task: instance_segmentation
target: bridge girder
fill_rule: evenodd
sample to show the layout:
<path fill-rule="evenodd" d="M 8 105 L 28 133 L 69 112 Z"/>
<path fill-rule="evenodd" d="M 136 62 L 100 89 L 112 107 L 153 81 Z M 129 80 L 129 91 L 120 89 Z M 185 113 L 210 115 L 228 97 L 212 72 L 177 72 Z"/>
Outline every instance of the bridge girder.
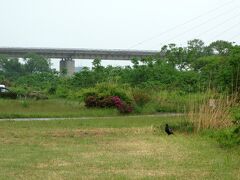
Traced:
<path fill-rule="evenodd" d="M 37 54 L 43 56 L 47 58 L 51 58 L 62 59 L 60 62 L 60 71 L 66 69 L 68 77 L 69 76 L 70 76 L 74 73 L 75 65 L 73 58 L 74 59 L 96 59 L 98 58 L 104 60 L 130 60 L 133 58 L 143 58 L 149 56 L 155 56 L 160 52 L 156 51 L 132 50 L 114 50 L 92 49 L 72 49 L 52 48 L 0 48 L 0 53 L 9 57 L 24 58 L 27 54 L 32 53 Z"/>

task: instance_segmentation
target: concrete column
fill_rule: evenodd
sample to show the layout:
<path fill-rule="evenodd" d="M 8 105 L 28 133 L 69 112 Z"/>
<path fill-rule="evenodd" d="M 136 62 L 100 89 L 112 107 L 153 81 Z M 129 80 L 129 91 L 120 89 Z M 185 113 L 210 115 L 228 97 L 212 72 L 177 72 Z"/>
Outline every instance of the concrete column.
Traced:
<path fill-rule="evenodd" d="M 75 70 L 75 61 L 71 58 L 63 58 L 60 62 L 60 73 L 63 75 L 68 76 L 72 76 L 74 74 Z"/>

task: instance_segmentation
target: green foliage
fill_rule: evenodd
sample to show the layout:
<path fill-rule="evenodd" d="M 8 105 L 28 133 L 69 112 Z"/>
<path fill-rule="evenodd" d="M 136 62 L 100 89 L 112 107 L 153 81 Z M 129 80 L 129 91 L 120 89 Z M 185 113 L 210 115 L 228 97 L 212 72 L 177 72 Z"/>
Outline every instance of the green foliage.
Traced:
<path fill-rule="evenodd" d="M 66 88 L 62 86 L 59 86 L 56 91 L 56 96 L 62 98 L 68 98 L 70 93 L 69 89 Z"/>
<path fill-rule="evenodd" d="M 22 100 L 20 103 L 23 108 L 28 108 L 29 107 L 29 103 L 25 100 Z"/>
<path fill-rule="evenodd" d="M 240 106 L 236 107 L 235 106 L 232 110 L 233 122 L 235 124 L 239 124 L 240 126 Z"/>
<path fill-rule="evenodd" d="M 24 59 L 26 64 L 20 63 L 18 59 L 12 59 L 4 56 L 0 56 L 0 81 L 12 88 L 21 89 L 25 89 L 28 93 L 32 91 L 40 91 L 52 96 L 73 99 L 79 99 L 83 100 L 85 91 L 87 91 L 100 97 L 105 96 L 118 96 L 126 102 L 133 101 L 130 88 L 125 88 L 127 83 L 129 87 L 143 89 L 147 91 L 149 89 L 157 91 L 177 91 L 187 93 L 192 93 L 205 92 L 208 90 L 215 90 L 222 93 L 226 92 L 230 93 L 239 91 L 240 87 L 240 47 L 229 42 L 223 41 L 217 41 L 213 42 L 208 46 L 204 45 L 204 42 L 198 39 L 195 39 L 188 42 L 187 47 L 179 47 L 174 44 L 170 44 L 162 47 L 159 55 L 152 57 L 147 57 L 140 59 L 136 58 L 132 59 L 133 66 L 122 67 L 102 66 L 99 58 L 94 60 L 92 69 L 85 67 L 80 72 L 75 74 L 71 77 L 63 77 L 50 69 L 50 60 L 35 54 L 29 54 Z M 145 100 L 138 97 L 135 101 L 138 106 L 143 106 Z M 159 107 L 159 111 L 166 111 L 166 108 Z"/>
<path fill-rule="evenodd" d="M 19 59 L 15 58 L 8 58 L 5 56 L 0 56 L 0 72 L 1 77 L 3 75 L 5 78 L 10 80 L 13 81 L 17 80 L 20 77 L 22 77 L 29 74 L 35 73 L 52 72 L 51 68 L 50 67 L 50 60 L 46 59 L 43 57 L 36 54 L 29 54 L 24 58 L 25 64 L 19 62 Z"/>
<path fill-rule="evenodd" d="M 80 100 L 84 100 L 86 97 L 91 96 L 95 96 L 99 98 L 113 96 L 117 96 L 121 98 L 123 100 L 127 102 L 131 102 L 132 101 L 130 89 L 128 86 L 120 85 L 116 84 L 104 83 L 99 83 L 101 84 L 97 84 L 94 88 L 89 88 L 83 89 L 76 93 Z"/>
<path fill-rule="evenodd" d="M 43 57 L 39 55 L 35 54 L 29 54 L 24 58 L 25 64 L 25 71 L 28 73 L 34 73 L 47 72 L 51 72 L 50 65 L 51 65 L 50 60 Z"/>
<path fill-rule="evenodd" d="M 210 52 L 210 54 L 214 54 L 214 53 L 222 56 L 224 55 L 228 55 L 230 51 L 233 47 L 233 44 L 230 42 L 225 41 L 221 40 L 220 40 L 213 42 L 207 47 Z"/>
<path fill-rule="evenodd" d="M 24 65 L 20 63 L 18 59 L 13 58 L 9 59 L 8 58 L 4 56 L 0 56 L 0 69 L 2 69 L 1 75 L 3 80 L 4 79 L 6 79 L 2 77 L 5 77 L 12 81 L 12 80 L 16 79 L 20 76 L 25 74 L 24 67 Z"/>
<path fill-rule="evenodd" d="M 58 75 L 46 72 L 44 73 L 39 73 L 29 74 L 25 76 L 20 77 L 16 82 L 15 85 L 18 87 L 22 87 L 31 88 L 35 90 L 39 90 L 48 92 L 50 88 L 55 87 L 56 87 L 59 82 L 59 80 Z"/>
<path fill-rule="evenodd" d="M 0 92 L 0 98 L 9 99 L 17 99 L 18 95 L 17 93 L 10 91 L 6 92 Z"/>
<path fill-rule="evenodd" d="M 134 101 L 135 102 L 137 106 L 143 107 L 145 105 L 151 100 L 151 96 L 149 95 L 150 94 L 145 91 L 147 90 L 135 88 L 132 93 Z"/>
<path fill-rule="evenodd" d="M 222 130 L 218 130 L 217 132 L 213 132 L 209 133 L 211 134 L 210 136 L 216 139 L 219 144 L 223 147 L 232 148 L 230 147 L 239 146 L 240 144 L 240 126 L 237 127 L 231 128 L 230 128 Z"/>

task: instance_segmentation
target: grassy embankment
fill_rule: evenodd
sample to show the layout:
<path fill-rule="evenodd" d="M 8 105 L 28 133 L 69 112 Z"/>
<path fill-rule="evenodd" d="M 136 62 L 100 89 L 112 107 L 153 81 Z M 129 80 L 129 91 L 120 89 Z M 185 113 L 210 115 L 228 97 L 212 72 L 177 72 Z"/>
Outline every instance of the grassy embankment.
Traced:
<path fill-rule="evenodd" d="M 107 118 L 84 120 L 41 121 L 16 122 L 10 121 L 0 122 L 0 179 L 98 179 L 140 179 L 138 178 L 174 179 L 240 179 L 240 150 L 238 147 L 229 149 L 223 149 L 214 140 L 198 134 L 181 133 L 176 131 L 174 136 L 168 136 L 160 129 L 160 133 L 154 133 L 152 127 L 163 125 L 167 122 L 168 123 L 175 126 L 183 121 L 183 117 L 140 117 L 118 117 L 114 118 Z"/>
<path fill-rule="evenodd" d="M 115 116 L 119 115 L 116 109 L 89 109 L 85 107 L 83 102 L 68 100 L 60 99 L 38 100 L 39 101 L 28 99 L 20 99 L 14 100 L 0 99 L 0 118 L 19 118 L 28 117 L 32 118 L 47 117 L 81 117 L 85 116 L 87 117 L 92 116 L 96 117 L 103 116 Z M 151 94 L 151 100 L 143 107 L 138 107 L 135 113 L 146 114 L 152 114 L 160 112 L 186 112 L 192 104 L 208 96 L 209 95 L 203 94 L 180 94 L 177 92 L 171 92 L 161 91 L 163 92 L 155 93 Z"/>

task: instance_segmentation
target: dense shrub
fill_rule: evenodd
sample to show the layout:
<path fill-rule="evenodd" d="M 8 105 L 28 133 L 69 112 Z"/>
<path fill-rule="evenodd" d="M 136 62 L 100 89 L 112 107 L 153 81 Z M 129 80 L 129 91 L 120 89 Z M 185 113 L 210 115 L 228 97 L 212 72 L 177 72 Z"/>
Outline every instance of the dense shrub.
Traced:
<path fill-rule="evenodd" d="M 57 90 L 56 86 L 53 86 L 51 87 L 47 90 L 48 94 L 52 95 L 56 94 L 56 90 Z"/>
<path fill-rule="evenodd" d="M 109 97 L 117 96 L 119 97 L 124 101 L 128 103 L 132 103 L 131 90 L 129 87 L 125 87 L 123 84 L 121 87 L 121 85 L 105 83 L 102 83 L 97 85 L 93 88 L 85 88 L 75 92 L 75 97 L 79 99 L 81 102 L 81 100 L 86 101 L 86 98 L 90 96 L 96 96 L 100 101 L 100 99 L 104 101 L 108 101 L 104 98 Z"/>
<path fill-rule="evenodd" d="M 130 104 L 128 104 L 120 99 L 118 96 L 114 96 L 113 98 L 112 96 L 112 99 L 116 107 L 119 111 L 119 112 L 124 114 L 129 113 L 133 112 L 132 111 L 132 108 Z"/>
<path fill-rule="evenodd" d="M 239 146 L 240 144 L 240 126 L 237 127 L 229 129 L 223 130 L 218 131 L 213 137 L 215 137 L 220 145 L 224 147 L 233 147 L 237 145 Z"/>
<path fill-rule="evenodd" d="M 89 95 L 91 96 L 86 97 L 84 101 L 85 102 L 85 106 L 88 107 L 97 107 L 106 108 L 113 107 L 115 106 L 113 100 L 112 101 L 112 96 L 102 97 L 98 97 L 94 95 Z"/>
<path fill-rule="evenodd" d="M 95 96 L 89 96 L 85 98 L 84 103 L 85 101 L 85 106 L 90 108 L 91 107 L 97 107 L 98 103 L 98 98 Z"/>
<path fill-rule="evenodd" d="M 100 97 L 112 96 L 116 96 L 120 97 L 123 101 L 127 102 L 131 102 L 132 101 L 131 92 L 131 88 L 127 86 L 118 84 L 110 83 L 99 83 L 101 84 L 97 84 L 95 88 L 96 90 L 96 91 Z"/>
<path fill-rule="evenodd" d="M 139 89 L 135 89 L 134 91 L 133 89 L 133 98 L 136 104 L 137 105 L 141 107 L 148 103 L 151 99 L 149 94 L 146 93 L 146 89 L 145 91 Z"/>
<path fill-rule="evenodd" d="M 10 92 L 6 92 L 0 93 L 0 98 L 13 99 L 17 99 L 18 95 L 17 93 L 9 91 Z"/>
<path fill-rule="evenodd" d="M 94 107 L 106 108 L 115 107 L 119 110 L 120 113 L 128 113 L 132 112 L 132 108 L 131 105 L 123 101 L 117 96 L 111 96 L 101 97 L 93 96 L 89 96 L 85 98 L 84 103 L 85 101 L 85 106 L 89 108 Z"/>
<path fill-rule="evenodd" d="M 108 97 L 103 97 L 98 100 L 98 106 L 101 107 L 105 108 L 106 107 L 114 107 L 115 104 L 114 103 L 112 99 L 112 96 L 106 96 Z"/>
<path fill-rule="evenodd" d="M 62 98 L 67 98 L 69 96 L 70 92 L 68 91 L 71 91 L 67 88 L 59 86 L 56 90 L 56 96 Z"/>

